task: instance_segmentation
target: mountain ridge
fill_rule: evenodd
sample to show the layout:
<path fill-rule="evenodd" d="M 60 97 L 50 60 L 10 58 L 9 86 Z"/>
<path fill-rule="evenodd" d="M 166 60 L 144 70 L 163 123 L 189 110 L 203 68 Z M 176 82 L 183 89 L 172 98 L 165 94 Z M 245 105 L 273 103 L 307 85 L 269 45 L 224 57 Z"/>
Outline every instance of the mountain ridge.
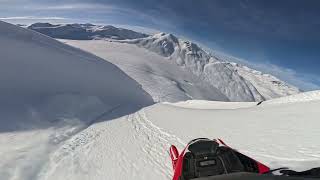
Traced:
<path fill-rule="evenodd" d="M 173 62 L 178 66 L 195 75 L 202 81 L 206 82 L 226 96 L 231 101 L 262 101 L 274 98 L 295 94 L 300 92 L 299 89 L 286 83 L 271 75 L 260 72 L 239 64 L 228 61 L 228 59 L 213 53 L 209 53 L 192 41 L 181 39 L 172 34 L 163 32 L 152 35 L 146 35 L 141 33 L 139 37 L 127 35 L 131 38 L 113 38 L 110 33 L 105 34 L 104 38 L 95 36 L 85 40 L 94 40 L 101 39 L 106 41 L 133 44 L 139 47 L 146 49 L 159 55 Z M 98 29 L 104 29 L 110 26 L 98 26 L 91 24 L 81 24 L 53 25 L 46 23 L 42 24 L 38 23 L 27 27 L 30 29 L 45 27 L 45 29 L 51 29 L 53 32 L 57 30 L 56 27 L 64 28 L 69 27 L 84 29 L 93 33 L 101 31 Z M 81 37 L 77 39 L 76 31 L 72 38 L 67 35 L 62 37 L 64 39 L 69 39 L 84 40 Z M 45 31 L 46 35 L 50 35 L 51 34 Z M 121 30 L 120 28 L 111 27 Z"/>
<path fill-rule="evenodd" d="M 76 24 L 78 23 L 70 24 L 60 24 L 40 23 L 35 23 L 27 26 L 27 28 L 47 35 L 53 38 L 68 39 L 84 40 L 101 39 L 105 38 L 116 39 L 120 40 L 123 39 L 133 39 L 147 37 L 147 34 L 141 33 L 126 29 L 122 28 L 117 28 L 113 26 L 109 25 L 103 26 L 105 25 L 94 25 L 89 23 L 83 24 Z"/>
<path fill-rule="evenodd" d="M 117 42 L 120 42 L 134 44 L 147 49 L 174 61 L 179 66 L 188 68 L 191 72 L 199 76 L 203 76 L 207 81 L 220 90 L 234 101 L 260 101 L 283 96 L 295 94 L 300 92 L 299 89 L 284 82 L 269 74 L 265 74 L 259 71 L 251 69 L 249 67 L 228 61 L 212 53 L 208 53 L 199 46 L 191 41 L 179 39 L 172 34 L 160 33 L 144 38 L 129 40 L 122 40 Z M 235 94 L 230 91 L 238 91 L 240 92 Z M 242 93 L 246 94 L 248 96 L 243 98 Z M 231 81 L 236 82 L 230 84 Z M 227 88 L 231 86 L 233 88 Z"/>

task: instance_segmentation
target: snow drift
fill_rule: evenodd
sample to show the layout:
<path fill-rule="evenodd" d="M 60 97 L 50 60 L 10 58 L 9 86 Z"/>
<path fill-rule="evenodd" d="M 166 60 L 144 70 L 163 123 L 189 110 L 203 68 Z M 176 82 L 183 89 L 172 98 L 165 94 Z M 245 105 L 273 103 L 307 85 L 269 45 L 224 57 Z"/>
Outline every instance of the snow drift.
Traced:
<path fill-rule="evenodd" d="M 0 72 L 0 81 L 2 82 L 0 91 L 1 105 L 13 104 L 17 101 L 23 104 L 42 104 L 40 108 L 45 108 L 44 101 L 50 101 L 54 107 L 47 107 L 47 110 L 54 114 L 49 108 L 56 108 L 65 111 L 70 111 L 58 103 L 59 99 L 66 102 L 75 99 L 86 102 L 90 104 L 105 104 L 105 111 L 116 106 L 130 105 L 140 107 L 150 104 L 151 101 L 148 95 L 141 89 L 137 83 L 112 64 L 90 54 L 61 43 L 38 33 L 1 22 L 0 27 L 0 39 L 1 44 L 0 53 L 1 57 Z M 81 106 L 79 102 L 69 105 L 84 109 L 86 105 Z"/>
<path fill-rule="evenodd" d="M 155 180 L 170 179 L 172 174 L 171 163 L 168 151 L 171 144 L 177 145 L 180 150 L 192 139 L 200 137 L 221 138 L 227 143 L 239 151 L 264 163 L 272 168 L 287 167 L 297 170 L 303 170 L 320 166 L 320 144 L 318 140 L 320 134 L 318 117 L 320 116 L 319 109 L 320 104 L 318 91 L 308 95 L 300 94 L 290 98 L 299 100 L 299 102 L 290 103 L 284 99 L 282 104 L 274 105 L 259 105 L 249 102 L 230 103 L 226 102 L 210 102 L 188 101 L 187 105 L 182 103 L 174 104 L 157 104 L 143 109 L 131 115 L 112 121 L 97 123 L 64 143 L 50 158 L 50 163 L 42 172 L 40 177 L 45 180 L 58 179 L 88 179 L 97 180 L 106 178 L 115 179 L 124 179 Z M 307 95 L 312 101 L 303 101 Z"/>
<path fill-rule="evenodd" d="M 43 165 L 48 153 L 52 151 L 56 145 L 101 118 L 108 120 L 134 112 L 143 107 L 153 103 L 152 99 L 146 92 L 142 90 L 141 86 L 114 65 L 93 55 L 59 42 L 36 32 L 5 23 L 0 21 L 0 144 L 0 179 L 13 179 L 20 174 L 24 175 L 23 179 L 35 179 L 34 174 Z"/>

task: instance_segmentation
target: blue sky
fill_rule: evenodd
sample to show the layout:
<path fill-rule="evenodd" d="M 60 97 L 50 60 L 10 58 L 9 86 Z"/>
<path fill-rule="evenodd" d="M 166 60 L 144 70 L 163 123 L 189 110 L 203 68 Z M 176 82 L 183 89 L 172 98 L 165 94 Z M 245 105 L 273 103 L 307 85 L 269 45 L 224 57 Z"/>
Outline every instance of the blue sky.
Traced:
<path fill-rule="evenodd" d="M 236 0 L 129 0 L 0 0 L 0 19 L 14 23 L 28 23 L 37 21 L 61 22 L 85 22 L 123 25 L 148 32 L 160 31 L 171 32 L 179 36 L 193 40 L 208 48 L 223 52 L 239 58 L 241 62 L 262 71 L 273 74 L 304 90 L 320 89 L 320 1 L 316 0 Z"/>

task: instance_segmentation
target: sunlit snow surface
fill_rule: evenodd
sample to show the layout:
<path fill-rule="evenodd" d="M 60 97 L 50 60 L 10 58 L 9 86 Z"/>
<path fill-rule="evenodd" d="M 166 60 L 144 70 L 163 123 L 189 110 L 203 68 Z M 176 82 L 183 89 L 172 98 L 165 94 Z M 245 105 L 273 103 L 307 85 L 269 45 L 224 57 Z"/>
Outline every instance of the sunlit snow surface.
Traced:
<path fill-rule="evenodd" d="M 83 41 L 65 40 L 61 40 L 61 41 L 73 46 L 77 47 L 92 53 L 113 63 L 116 65 L 142 85 L 142 88 L 148 92 L 156 102 L 162 102 L 166 101 L 173 102 L 194 99 L 203 99 L 212 100 L 229 101 L 229 99 L 214 87 L 203 81 L 199 77 L 184 69 L 177 66 L 171 61 L 157 54 L 131 44 L 128 44 L 98 40 Z"/>
<path fill-rule="evenodd" d="M 0 21 L 0 143 L 0 179 L 7 180 L 11 179 L 32 180 L 37 179 L 37 175 L 40 169 L 44 168 L 50 154 L 64 141 L 101 118 L 108 120 L 134 112 L 148 105 L 153 104 L 152 98 L 142 89 L 140 85 L 114 65 L 93 55 L 66 45 L 41 34 L 12 25 Z"/>
<path fill-rule="evenodd" d="M 175 144 L 181 149 L 190 139 L 201 137 L 222 138 L 231 146 L 246 154 L 251 156 L 273 168 L 284 166 L 299 170 L 320 166 L 320 143 L 318 139 L 320 135 L 319 109 L 320 101 L 304 101 L 305 93 L 291 98 L 300 102 L 289 103 L 282 100 L 282 104 L 272 105 L 272 101 L 267 101 L 268 105 L 259 105 L 244 103 L 207 102 L 191 101 L 185 103 L 167 104 L 157 104 L 127 116 L 114 120 L 95 124 L 67 141 L 50 156 L 50 160 L 47 167 L 42 170 L 41 179 L 102 179 L 107 177 L 111 179 L 170 179 L 172 173 L 168 149 L 171 144 Z M 319 99 L 319 92 L 314 92 L 314 99 Z"/>
<path fill-rule="evenodd" d="M 54 25 L 47 23 L 36 23 L 27 27 L 51 37 L 64 39 L 63 42 L 87 51 L 115 64 L 132 77 L 152 96 L 155 101 L 160 102 L 168 101 L 173 102 L 184 100 L 193 99 L 228 101 L 260 101 L 300 93 L 299 89 L 286 83 L 271 75 L 260 72 L 239 64 L 233 63 L 228 56 L 222 56 L 216 52 L 208 53 L 195 43 L 179 38 L 172 34 L 164 33 L 149 35 L 111 26 L 105 26 L 89 24 L 62 24 Z"/>
<path fill-rule="evenodd" d="M 191 42 L 179 39 L 171 34 L 160 33 L 153 36 L 139 39 L 118 41 L 112 40 L 91 40 L 87 41 L 81 40 L 60 40 L 63 42 L 94 54 L 115 64 L 130 76 L 140 83 L 145 90 L 158 102 L 163 102 L 167 101 L 172 102 L 195 99 L 226 101 L 260 101 L 290 95 L 300 93 L 299 89 L 284 82 L 271 75 L 263 73 L 235 63 L 231 63 L 208 53 L 195 44 Z"/>

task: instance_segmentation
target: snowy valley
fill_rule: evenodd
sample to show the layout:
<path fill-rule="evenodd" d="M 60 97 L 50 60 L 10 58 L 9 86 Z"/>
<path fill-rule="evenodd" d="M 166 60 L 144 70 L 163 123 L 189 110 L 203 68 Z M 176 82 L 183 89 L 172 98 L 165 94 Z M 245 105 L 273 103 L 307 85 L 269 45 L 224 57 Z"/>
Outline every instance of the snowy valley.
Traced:
<path fill-rule="evenodd" d="M 87 180 L 116 179 L 158 180 L 171 179 L 172 174 L 171 161 L 167 151 L 172 143 L 181 150 L 189 140 L 200 137 L 221 138 L 238 150 L 255 158 L 273 168 L 284 166 L 299 170 L 320 166 L 320 143 L 316 137 L 320 137 L 319 119 L 320 91 L 304 92 L 272 76 L 226 60 L 202 50 L 199 46 L 192 42 L 180 39 L 171 34 L 161 33 L 149 36 L 138 32 L 107 26 L 97 26 L 89 24 L 57 25 L 42 23 L 23 28 L 0 21 L 0 157 L 0 179 L 11 180 Z"/>

